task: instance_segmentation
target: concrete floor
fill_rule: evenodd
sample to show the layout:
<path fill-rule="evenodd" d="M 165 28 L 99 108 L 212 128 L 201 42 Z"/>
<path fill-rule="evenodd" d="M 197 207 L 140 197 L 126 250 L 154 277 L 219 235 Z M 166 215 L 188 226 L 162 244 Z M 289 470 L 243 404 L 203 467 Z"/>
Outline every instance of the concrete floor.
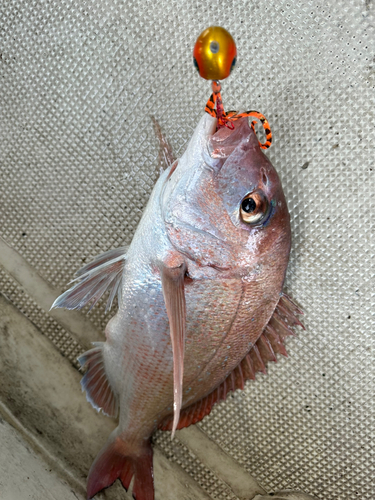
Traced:
<path fill-rule="evenodd" d="M 62 479 L 43 459 L 40 455 L 36 453 L 17 431 L 4 420 L 0 418 L 0 447 L 2 451 L 0 455 L 0 488 L 2 500 L 38 500 L 42 499 L 49 500 L 74 500 L 86 498 L 82 494 L 74 491 L 68 482 Z"/>

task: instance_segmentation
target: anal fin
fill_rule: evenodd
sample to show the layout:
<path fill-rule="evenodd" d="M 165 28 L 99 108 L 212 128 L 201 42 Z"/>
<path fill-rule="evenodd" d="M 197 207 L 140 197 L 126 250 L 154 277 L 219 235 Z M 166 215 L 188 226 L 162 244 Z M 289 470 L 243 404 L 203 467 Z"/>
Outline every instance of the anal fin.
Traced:
<path fill-rule="evenodd" d="M 286 337 L 295 333 L 290 328 L 298 325 L 304 328 L 297 315 L 303 313 L 291 299 L 283 293 L 268 324 L 253 347 L 232 372 L 227 375 L 226 379 L 209 394 L 204 398 L 181 410 L 179 422 L 176 428 L 181 429 L 198 422 L 211 412 L 213 405 L 222 400 L 225 400 L 229 392 L 244 388 L 244 382 L 251 379 L 254 380 L 256 372 L 266 373 L 266 366 L 268 361 L 277 361 L 276 356 L 277 352 L 287 357 L 287 355 L 284 345 L 284 341 Z M 158 427 L 162 430 L 172 430 L 172 417 L 168 416 Z"/>
<path fill-rule="evenodd" d="M 87 371 L 81 381 L 82 390 L 86 391 L 86 398 L 98 412 L 101 410 L 105 414 L 112 417 L 116 417 L 118 413 L 118 399 L 111 386 L 106 374 L 102 350 L 104 343 L 99 342 L 94 344 L 94 348 L 84 353 L 78 360 L 82 367 L 87 367 Z"/>

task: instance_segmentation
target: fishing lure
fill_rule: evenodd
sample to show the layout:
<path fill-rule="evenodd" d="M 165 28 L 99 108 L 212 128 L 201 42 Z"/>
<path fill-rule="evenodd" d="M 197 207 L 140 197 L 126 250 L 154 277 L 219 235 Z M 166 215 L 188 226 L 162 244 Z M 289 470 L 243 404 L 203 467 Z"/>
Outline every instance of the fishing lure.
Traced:
<path fill-rule="evenodd" d="M 233 122 L 242 118 L 248 118 L 253 117 L 258 119 L 262 125 L 267 138 L 264 143 L 259 142 L 260 149 L 268 149 L 272 143 L 272 134 L 270 126 L 264 115 L 255 110 L 251 110 L 241 113 L 234 111 L 225 112 L 222 101 L 220 80 L 228 77 L 236 64 L 237 54 L 236 46 L 232 37 L 228 31 L 221 27 L 210 27 L 203 31 L 198 38 L 193 51 L 193 58 L 195 66 L 202 77 L 206 79 L 212 80 L 212 93 L 205 107 L 205 111 L 218 120 L 217 128 L 219 129 L 224 126 L 233 129 L 234 127 Z M 255 127 L 256 121 L 252 121 L 250 125 L 255 133 Z"/>

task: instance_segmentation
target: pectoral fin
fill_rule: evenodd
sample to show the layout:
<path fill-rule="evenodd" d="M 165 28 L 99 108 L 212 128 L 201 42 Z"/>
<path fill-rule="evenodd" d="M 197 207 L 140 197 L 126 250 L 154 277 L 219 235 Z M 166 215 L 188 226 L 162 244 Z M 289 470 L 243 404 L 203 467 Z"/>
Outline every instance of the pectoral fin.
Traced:
<path fill-rule="evenodd" d="M 174 387 L 174 415 L 172 429 L 172 437 L 173 437 L 179 421 L 180 414 L 182 403 L 183 381 L 184 358 L 186 320 L 186 308 L 184 288 L 184 279 L 186 270 L 186 266 L 183 262 L 179 267 L 168 267 L 163 265 L 161 271 L 163 294 L 170 325 L 170 333 L 173 353 Z"/>

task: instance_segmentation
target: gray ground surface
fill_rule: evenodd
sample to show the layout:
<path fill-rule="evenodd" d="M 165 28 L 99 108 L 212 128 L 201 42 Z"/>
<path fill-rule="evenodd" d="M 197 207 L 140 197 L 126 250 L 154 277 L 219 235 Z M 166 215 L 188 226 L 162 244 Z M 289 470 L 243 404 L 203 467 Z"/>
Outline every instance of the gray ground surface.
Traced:
<path fill-rule="evenodd" d="M 1 449 L 0 460 L 0 487 L 2 500 L 40 500 L 41 498 L 47 500 L 83 500 L 85 497 L 74 492 L 69 484 L 63 481 L 55 470 L 50 468 L 39 455 L 35 453 L 13 428 L 6 421 L 0 420 L 0 445 Z"/>

